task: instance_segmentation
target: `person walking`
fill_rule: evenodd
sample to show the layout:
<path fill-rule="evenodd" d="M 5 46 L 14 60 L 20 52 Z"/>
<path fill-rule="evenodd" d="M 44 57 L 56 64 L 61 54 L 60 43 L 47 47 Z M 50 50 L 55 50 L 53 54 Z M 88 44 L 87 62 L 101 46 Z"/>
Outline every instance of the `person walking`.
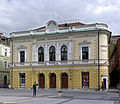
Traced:
<path fill-rule="evenodd" d="M 33 96 L 36 96 L 36 86 L 37 86 L 36 82 L 34 82 L 33 87 Z"/>
<path fill-rule="evenodd" d="M 102 92 L 104 89 L 104 82 L 102 80 Z"/>

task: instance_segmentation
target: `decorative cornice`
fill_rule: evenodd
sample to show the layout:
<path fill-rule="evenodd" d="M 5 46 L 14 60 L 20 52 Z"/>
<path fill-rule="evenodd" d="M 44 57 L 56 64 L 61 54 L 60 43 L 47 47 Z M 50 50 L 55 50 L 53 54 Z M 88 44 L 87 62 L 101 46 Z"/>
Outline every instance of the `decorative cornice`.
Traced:
<path fill-rule="evenodd" d="M 60 65 L 35 65 L 31 66 L 35 68 L 36 67 L 42 68 L 44 67 L 48 68 L 53 67 L 51 68 L 56 67 L 68 67 L 73 66 L 71 67 L 76 66 L 81 66 L 79 67 L 83 66 L 87 67 L 86 66 L 90 67 L 88 66 L 94 66 L 98 67 L 98 65 L 97 63 L 90 63 L 92 64 L 88 63 L 86 64 L 74 64 Z M 10 68 L 22 68 L 26 67 L 27 68 L 32 67 L 29 65 L 25 65 L 21 66 L 10 66 Z M 107 66 L 108 68 L 109 64 L 101 64 L 103 63 L 99 64 L 101 66 Z"/>

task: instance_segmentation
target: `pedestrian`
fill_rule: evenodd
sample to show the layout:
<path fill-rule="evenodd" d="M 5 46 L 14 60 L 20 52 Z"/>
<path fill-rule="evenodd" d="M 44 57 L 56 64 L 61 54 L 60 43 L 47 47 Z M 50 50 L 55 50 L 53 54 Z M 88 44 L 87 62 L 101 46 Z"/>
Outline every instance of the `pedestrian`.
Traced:
<path fill-rule="evenodd" d="M 36 96 L 36 86 L 37 86 L 36 82 L 34 82 L 33 87 L 33 96 Z"/>
<path fill-rule="evenodd" d="M 104 89 L 104 82 L 102 80 L 102 92 Z"/>

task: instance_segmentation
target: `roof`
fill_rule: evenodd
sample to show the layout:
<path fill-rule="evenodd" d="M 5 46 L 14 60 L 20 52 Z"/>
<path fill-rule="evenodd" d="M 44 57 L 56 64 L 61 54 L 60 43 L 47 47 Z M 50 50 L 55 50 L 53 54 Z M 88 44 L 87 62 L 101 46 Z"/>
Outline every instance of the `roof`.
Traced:
<path fill-rule="evenodd" d="M 69 23 L 59 24 L 58 27 L 65 27 L 76 26 L 80 25 L 84 25 L 86 24 L 79 22 L 75 22 L 77 23 Z M 45 28 L 46 26 L 41 27 L 34 30 L 46 29 Z"/>
<path fill-rule="evenodd" d="M 0 35 L 1 39 L 5 39 L 6 37 L 2 34 L 4 33 L 0 33 Z"/>
<path fill-rule="evenodd" d="M 111 38 L 113 38 L 120 37 L 120 35 L 112 35 Z"/>

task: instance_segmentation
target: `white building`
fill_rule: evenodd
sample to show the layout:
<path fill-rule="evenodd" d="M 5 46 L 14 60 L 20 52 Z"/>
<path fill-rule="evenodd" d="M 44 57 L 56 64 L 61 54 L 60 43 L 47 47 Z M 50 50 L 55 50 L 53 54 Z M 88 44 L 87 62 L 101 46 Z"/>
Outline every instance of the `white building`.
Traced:
<path fill-rule="evenodd" d="M 10 83 L 10 70 L 8 68 L 10 61 L 10 47 L 8 43 L 8 39 L 7 41 L 6 39 L 1 33 L 0 37 L 1 35 L 0 44 L 0 87 L 7 87 Z"/>

